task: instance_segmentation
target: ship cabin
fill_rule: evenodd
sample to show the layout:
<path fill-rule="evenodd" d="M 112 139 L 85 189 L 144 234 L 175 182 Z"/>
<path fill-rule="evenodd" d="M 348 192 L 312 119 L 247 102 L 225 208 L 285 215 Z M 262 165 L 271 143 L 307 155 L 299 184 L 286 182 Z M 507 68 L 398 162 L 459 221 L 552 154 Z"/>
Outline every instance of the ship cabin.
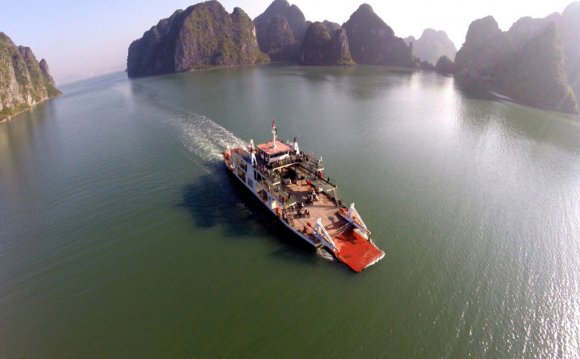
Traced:
<path fill-rule="evenodd" d="M 276 167 L 276 163 L 277 164 L 289 158 L 291 153 L 293 152 L 293 148 L 282 142 L 278 140 L 274 140 L 257 146 L 258 150 L 258 154 L 259 158 L 263 160 L 268 166 Z"/>

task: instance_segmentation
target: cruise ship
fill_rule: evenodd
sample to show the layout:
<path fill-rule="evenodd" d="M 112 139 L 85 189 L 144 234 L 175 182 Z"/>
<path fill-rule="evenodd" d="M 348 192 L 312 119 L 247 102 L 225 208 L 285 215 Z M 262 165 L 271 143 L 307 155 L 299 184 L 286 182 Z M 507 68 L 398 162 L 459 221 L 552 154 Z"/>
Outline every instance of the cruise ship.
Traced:
<path fill-rule="evenodd" d="M 223 154 L 225 165 L 232 175 L 250 191 L 289 229 L 297 236 L 313 246 L 319 251 L 326 252 L 338 261 L 343 263 L 355 272 L 359 272 L 381 260 L 384 256 L 384 252 L 377 248 L 371 239 L 371 233 L 353 204 L 345 206 L 340 199 L 337 186 L 324 176 L 324 166 L 322 157 L 300 151 L 297 141 L 283 141 L 278 139 L 275 121 L 272 121 L 272 140 L 255 146 L 252 139 L 247 147 L 227 148 Z"/>

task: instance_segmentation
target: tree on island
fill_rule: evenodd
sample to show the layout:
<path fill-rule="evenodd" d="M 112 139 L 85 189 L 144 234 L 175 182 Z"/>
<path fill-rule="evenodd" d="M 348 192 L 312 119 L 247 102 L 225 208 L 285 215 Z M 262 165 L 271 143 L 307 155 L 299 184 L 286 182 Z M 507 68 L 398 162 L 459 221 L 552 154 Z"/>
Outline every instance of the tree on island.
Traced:
<path fill-rule="evenodd" d="M 435 66 L 435 70 L 440 73 L 450 75 L 454 73 L 455 69 L 454 63 L 453 62 L 450 58 L 445 55 L 442 55 L 438 60 Z"/>

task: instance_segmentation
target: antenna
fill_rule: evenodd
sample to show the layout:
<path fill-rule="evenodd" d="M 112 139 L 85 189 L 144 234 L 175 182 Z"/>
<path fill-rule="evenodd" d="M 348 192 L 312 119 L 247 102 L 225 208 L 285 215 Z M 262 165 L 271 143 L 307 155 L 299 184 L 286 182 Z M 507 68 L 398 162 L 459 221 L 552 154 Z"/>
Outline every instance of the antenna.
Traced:
<path fill-rule="evenodd" d="M 272 122 L 272 126 L 273 144 L 273 148 L 277 148 L 276 140 L 277 130 L 275 122 L 275 120 L 274 118 Z"/>

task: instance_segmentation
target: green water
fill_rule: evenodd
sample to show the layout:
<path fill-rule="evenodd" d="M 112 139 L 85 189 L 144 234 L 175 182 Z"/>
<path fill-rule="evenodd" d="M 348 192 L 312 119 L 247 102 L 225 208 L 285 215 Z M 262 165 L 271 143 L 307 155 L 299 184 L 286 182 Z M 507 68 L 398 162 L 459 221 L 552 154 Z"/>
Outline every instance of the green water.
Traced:
<path fill-rule="evenodd" d="M 120 73 L 63 87 L 64 95 L 0 126 L 0 358 L 159 358 L 164 357 L 335 358 L 578 358 L 580 350 L 580 124 L 579 119 L 483 99 L 463 92 L 451 79 L 430 73 L 396 73 L 380 68 L 335 69 L 265 66 L 128 80 Z M 329 177 L 338 183 L 345 201 L 354 201 L 386 258 L 359 275 L 342 265 L 325 261 L 291 235 L 225 174 L 218 157 L 227 144 L 267 140 L 272 118 L 276 118 L 281 138 L 299 137 L 301 148 L 324 155 Z"/>

